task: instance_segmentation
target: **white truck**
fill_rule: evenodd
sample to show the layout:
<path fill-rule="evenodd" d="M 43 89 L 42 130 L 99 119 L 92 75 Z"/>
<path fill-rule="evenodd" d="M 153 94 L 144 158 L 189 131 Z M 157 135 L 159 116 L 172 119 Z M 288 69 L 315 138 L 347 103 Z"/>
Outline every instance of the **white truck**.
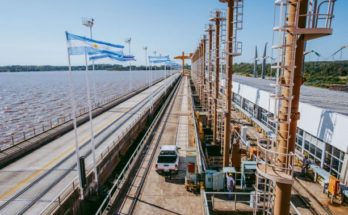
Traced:
<path fill-rule="evenodd" d="M 160 174 L 168 173 L 172 173 L 177 174 L 179 169 L 179 158 L 178 147 L 175 145 L 164 145 L 160 147 L 160 152 L 157 159 L 156 166 L 156 171 Z"/>

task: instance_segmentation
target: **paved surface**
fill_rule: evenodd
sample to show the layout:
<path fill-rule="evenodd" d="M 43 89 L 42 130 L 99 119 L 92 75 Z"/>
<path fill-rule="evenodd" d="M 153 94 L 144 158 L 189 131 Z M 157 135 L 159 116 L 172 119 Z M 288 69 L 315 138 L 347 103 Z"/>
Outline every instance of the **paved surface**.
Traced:
<path fill-rule="evenodd" d="M 0 170 L 0 214 L 16 214 L 20 213 L 37 214 L 44 208 L 69 184 L 77 177 L 76 165 L 76 158 L 74 152 L 75 147 L 74 136 L 74 131 L 71 131 L 57 139 Z M 94 133 L 97 135 L 95 140 L 97 146 L 96 153 L 97 160 L 100 157 L 101 153 L 106 151 L 108 146 L 119 136 L 128 129 L 127 127 L 137 119 L 146 110 L 150 108 L 152 94 L 154 99 L 160 96 L 177 76 L 177 74 L 159 83 L 99 116 L 93 120 L 94 128 Z M 89 123 L 85 123 L 77 129 L 81 156 L 87 154 L 90 150 L 90 127 Z M 86 158 L 86 170 L 92 169 L 92 156 L 90 153 Z"/>
<path fill-rule="evenodd" d="M 127 197 L 124 202 L 122 207 L 119 212 L 121 214 L 131 214 L 129 209 L 134 200 L 134 195 L 139 184 L 141 178 L 146 177 L 139 196 L 134 208 L 133 214 L 198 214 L 202 214 L 202 201 L 200 195 L 196 195 L 186 191 L 184 184 L 184 180 L 186 169 L 185 157 L 186 151 L 193 147 L 192 137 L 193 127 L 191 115 L 191 101 L 189 85 L 186 75 L 182 80 L 180 84 L 178 93 L 174 101 L 173 107 L 166 122 L 164 117 L 160 126 L 164 126 L 164 131 L 162 136 L 158 136 L 158 132 L 152 141 L 159 141 L 159 145 L 180 144 L 180 158 L 179 171 L 178 175 L 174 176 L 170 179 L 160 175 L 155 170 L 156 159 L 159 153 L 159 148 L 154 148 L 148 151 L 156 150 L 153 162 L 150 164 L 150 168 L 147 175 L 144 174 L 145 165 L 142 167 L 129 190 Z M 149 160 L 149 154 L 145 154 L 144 160 Z M 150 146 L 154 147 L 155 143 Z"/>

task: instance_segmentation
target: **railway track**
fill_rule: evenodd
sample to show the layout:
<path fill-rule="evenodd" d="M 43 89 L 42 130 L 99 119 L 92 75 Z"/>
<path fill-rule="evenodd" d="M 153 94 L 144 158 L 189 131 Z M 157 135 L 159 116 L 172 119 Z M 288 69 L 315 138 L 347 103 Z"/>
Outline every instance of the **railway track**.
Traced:
<path fill-rule="evenodd" d="M 65 166 L 63 173 L 50 182 L 50 183 L 43 188 L 39 189 L 33 186 L 40 185 L 44 178 L 45 179 L 49 177 L 52 172 L 62 166 L 66 161 L 74 157 L 74 151 L 60 161 L 47 171 L 45 172 L 10 198 L 5 201 L 0 207 L 0 212 L 7 207 L 11 207 L 11 203 L 15 201 L 23 196 L 28 195 L 28 192 L 33 188 L 39 190 L 36 194 L 23 208 L 19 208 L 17 214 L 23 214 L 29 209 L 45 195 L 49 190 L 60 182 L 64 178 L 69 174 L 75 171 L 76 167 L 76 163 L 75 163 L 67 168 Z M 96 149 L 118 129 L 124 125 L 145 106 L 151 103 L 151 96 L 148 96 L 140 101 L 139 103 L 125 112 L 118 118 L 111 123 L 105 128 L 96 135 Z M 86 157 L 91 154 L 91 150 L 87 149 L 90 141 L 90 139 L 80 146 L 81 154 L 85 155 Z M 164 84 L 160 87 L 151 93 L 155 97 L 162 92 L 166 86 Z M 101 135 L 108 130 L 110 130 L 107 135 Z"/>
<path fill-rule="evenodd" d="M 130 166 L 129 171 L 124 174 L 128 176 L 122 179 L 124 182 L 117 190 L 109 202 L 108 206 L 104 210 L 99 210 L 96 214 L 107 214 L 113 211 L 117 211 L 117 214 L 120 214 L 122 210 L 122 214 L 132 214 L 139 197 L 147 175 L 149 171 L 154 158 L 155 153 L 164 130 L 166 122 L 168 119 L 174 104 L 174 101 L 178 91 L 181 81 L 179 81 L 173 90 L 148 130 L 148 131 L 143 140 L 144 142 L 141 150 L 139 150 L 138 154 Z M 129 195 L 130 191 L 133 194 Z"/>
<path fill-rule="evenodd" d="M 292 187 L 292 190 L 293 194 L 291 198 L 291 203 L 296 206 L 300 214 L 301 215 L 311 214 L 316 215 L 333 215 L 329 209 L 325 207 L 319 202 L 317 200 L 298 180 L 298 179 L 294 178 L 294 183 Z"/>
<path fill-rule="evenodd" d="M 292 190 L 291 203 L 297 208 L 298 212 L 295 213 L 300 213 L 297 215 L 319 215 L 316 210 L 312 207 L 308 200 L 307 200 L 301 195 L 297 189 L 293 187 Z"/>

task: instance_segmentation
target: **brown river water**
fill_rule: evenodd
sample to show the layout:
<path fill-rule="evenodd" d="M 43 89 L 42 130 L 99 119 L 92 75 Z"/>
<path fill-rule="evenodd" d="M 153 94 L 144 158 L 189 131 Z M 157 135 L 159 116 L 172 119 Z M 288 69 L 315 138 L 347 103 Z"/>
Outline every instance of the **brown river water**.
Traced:
<path fill-rule="evenodd" d="M 23 136 L 23 132 L 31 131 L 34 127 L 38 133 L 43 126 L 49 126 L 52 121 L 58 123 L 60 119 L 71 115 L 71 103 L 69 91 L 68 73 L 65 71 L 57 72 L 16 72 L 0 73 L 0 149 L 5 148 L 12 144 L 12 140 L 14 136 L 14 142 L 18 142 Z M 132 71 L 130 76 L 130 71 L 95 71 L 90 73 L 91 98 L 93 102 L 105 102 L 105 100 L 121 96 L 129 92 L 130 87 L 138 88 L 148 83 L 151 77 L 151 71 Z M 84 71 L 73 71 L 73 76 L 77 106 L 79 110 L 87 107 L 87 95 L 85 77 Z M 165 72 L 157 70 L 152 72 L 153 81 L 165 76 Z"/>

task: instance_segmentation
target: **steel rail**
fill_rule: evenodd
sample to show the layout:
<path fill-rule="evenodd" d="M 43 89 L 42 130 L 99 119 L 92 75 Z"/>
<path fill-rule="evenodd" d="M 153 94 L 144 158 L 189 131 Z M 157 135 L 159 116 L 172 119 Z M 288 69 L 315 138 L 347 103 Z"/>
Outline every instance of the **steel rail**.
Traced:
<path fill-rule="evenodd" d="M 165 119 L 158 136 L 150 156 L 150 158 L 147 165 L 143 176 L 140 180 L 140 184 L 137 186 L 136 191 L 130 206 L 129 210 L 129 214 L 133 214 L 135 207 L 139 197 L 144 184 L 150 168 L 155 156 L 156 150 L 157 149 L 163 133 L 165 127 L 165 122 L 167 122 L 174 105 L 175 101 L 176 96 L 177 97 L 179 86 L 181 84 L 183 84 L 181 79 L 177 84 L 175 90 L 171 92 L 171 94 L 168 98 L 167 103 L 165 109 L 167 110 L 169 104 L 169 109 L 165 113 L 163 110 L 162 114 L 166 114 L 160 117 L 160 118 L 165 117 Z M 158 127 L 152 132 L 157 132 Z M 150 142 L 151 146 L 152 142 Z"/>

